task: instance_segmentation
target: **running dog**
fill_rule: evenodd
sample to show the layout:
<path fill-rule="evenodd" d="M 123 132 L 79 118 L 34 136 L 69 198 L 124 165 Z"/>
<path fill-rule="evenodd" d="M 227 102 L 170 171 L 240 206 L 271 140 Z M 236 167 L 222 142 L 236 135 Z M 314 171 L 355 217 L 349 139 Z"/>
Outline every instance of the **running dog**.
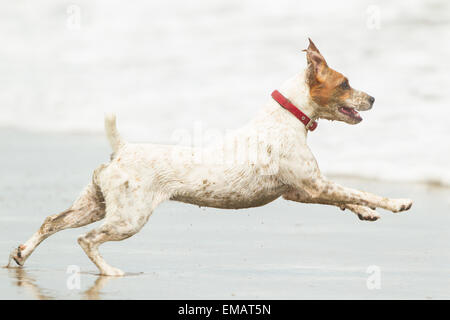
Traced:
<path fill-rule="evenodd" d="M 122 139 L 116 128 L 115 116 L 111 115 L 105 117 L 105 130 L 113 151 L 110 162 L 99 166 L 93 173 L 92 180 L 71 207 L 61 213 L 47 217 L 38 231 L 27 241 L 12 252 L 9 258 L 21 266 L 41 242 L 52 234 L 68 228 L 76 228 L 104 219 L 103 224 L 78 238 L 78 243 L 104 276 L 123 276 L 124 272 L 107 264 L 98 251 L 99 245 L 108 241 L 120 241 L 132 236 L 141 230 L 157 206 L 164 201 L 171 200 L 209 207 L 235 209 L 262 206 L 280 197 L 297 202 L 331 205 L 354 212 L 362 220 L 374 221 L 380 217 L 374 208 L 380 208 L 394 212 L 406 211 L 413 205 L 410 199 L 391 199 L 345 187 L 331 181 L 322 175 L 315 159 L 307 144 L 307 133 L 317 128 L 317 119 L 339 120 L 349 124 L 356 124 L 363 121 L 358 111 L 366 111 L 373 107 L 374 97 L 351 87 L 345 76 L 329 67 L 326 61 L 311 39 L 306 51 L 307 67 L 287 81 L 276 91 L 258 116 L 242 128 L 228 136 L 225 143 L 221 143 L 205 148 L 191 148 L 179 146 L 129 143 Z"/>

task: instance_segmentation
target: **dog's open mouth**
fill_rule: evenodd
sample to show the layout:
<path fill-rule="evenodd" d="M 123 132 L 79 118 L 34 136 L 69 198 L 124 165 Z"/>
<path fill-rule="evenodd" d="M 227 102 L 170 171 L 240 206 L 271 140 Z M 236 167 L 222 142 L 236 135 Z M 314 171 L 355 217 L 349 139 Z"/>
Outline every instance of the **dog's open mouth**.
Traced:
<path fill-rule="evenodd" d="M 345 115 L 353 119 L 359 121 L 357 122 L 362 121 L 362 117 L 359 114 L 354 108 L 346 107 L 341 107 L 337 110 Z"/>

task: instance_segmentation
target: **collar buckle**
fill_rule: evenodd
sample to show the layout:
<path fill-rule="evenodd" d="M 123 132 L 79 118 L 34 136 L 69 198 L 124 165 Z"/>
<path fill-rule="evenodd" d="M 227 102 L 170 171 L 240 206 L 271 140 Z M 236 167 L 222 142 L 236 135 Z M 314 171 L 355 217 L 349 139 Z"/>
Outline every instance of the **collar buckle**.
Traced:
<path fill-rule="evenodd" d="M 310 119 L 306 126 L 306 129 L 312 131 L 314 130 L 317 124 L 316 123 L 314 119 L 312 118 L 310 118 Z"/>

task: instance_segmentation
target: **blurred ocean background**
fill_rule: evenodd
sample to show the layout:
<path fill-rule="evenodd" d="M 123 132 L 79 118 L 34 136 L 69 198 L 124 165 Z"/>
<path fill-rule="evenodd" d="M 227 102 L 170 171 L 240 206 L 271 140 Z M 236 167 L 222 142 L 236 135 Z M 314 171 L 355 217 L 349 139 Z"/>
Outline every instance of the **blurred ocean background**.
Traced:
<path fill-rule="evenodd" d="M 305 57 L 301 50 L 307 47 L 307 37 L 312 37 L 331 67 L 347 75 L 352 86 L 367 92 L 376 98 L 374 108 L 363 115 L 364 121 L 356 127 L 334 122 L 320 121 L 318 130 L 309 135 L 309 143 L 323 171 L 329 175 L 353 176 L 391 181 L 419 181 L 433 184 L 450 185 L 450 89 L 450 2 L 445 0 L 417 1 L 265 1 L 217 0 L 199 1 L 163 0 L 126 2 L 106 0 L 60 1 L 52 0 L 2 2 L 0 9 L 0 37 L 2 44 L 0 51 L 0 119 L 1 139 L 7 140 L 9 128 L 51 134 L 72 133 L 103 135 L 103 116 L 106 111 L 118 113 L 119 129 L 127 140 L 171 143 L 175 130 L 193 131 L 195 123 L 201 122 L 203 128 L 225 131 L 243 125 L 253 116 L 282 82 L 305 66 Z"/>
<path fill-rule="evenodd" d="M 450 189 L 433 186 L 450 186 L 450 0 L 379 1 L 375 0 L 326 1 L 162 0 L 143 1 L 89 0 L 3 1 L 0 7 L 0 236 L 0 260 L 3 266 L 9 253 L 39 228 L 45 216 L 65 210 L 90 180 L 93 169 L 109 159 L 110 149 L 103 132 L 104 112 L 116 112 L 120 131 L 127 140 L 160 143 L 179 143 L 180 133 L 195 136 L 200 127 L 204 135 L 236 129 L 251 119 L 285 80 L 306 66 L 303 50 L 311 37 L 332 67 L 349 77 L 351 85 L 376 97 L 373 110 L 362 113 L 364 121 L 356 126 L 320 120 L 318 129 L 309 135 L 309 143 L 323 172 L 344 185 L 394 198 L 407 197 L 415 200 L 412 210 L 398 215 L 385 212 L 377 223 L 360 222 L 353 214 L 330 206 L 316 206 L 278 200 L 264 207 L 241 210 L 239 214 L 220 214 L 225 211 L 171 202 L 162 204 L 142 232 L 127 240 L 106 244 L 100 249 L 109 263 L 126 271 L 129 276 L 113 280 L 96 275 L 97 270 L 74 240 L 95 226 L 91 225 L 58 233 L 44 242 L 22 269 L 0 269 L 0 299 L 131 299 L 215 299 L 292 299 L 449 299 L 450 233 Z M 368 266 L 379 266 L 382 273 L 382 290 L 368 290 Z M 67 287 L 68 265 L 81 267 L 81 291 Z"/>

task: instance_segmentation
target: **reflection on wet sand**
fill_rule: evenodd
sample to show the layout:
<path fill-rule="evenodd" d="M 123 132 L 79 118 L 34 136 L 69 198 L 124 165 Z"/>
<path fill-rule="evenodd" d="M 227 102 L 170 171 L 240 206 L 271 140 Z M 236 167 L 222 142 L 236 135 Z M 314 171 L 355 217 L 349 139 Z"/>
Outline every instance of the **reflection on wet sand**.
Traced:
<path fill-rule="evenodd" d="M 8 274 L 11 279 L 15 280 L 14 284 L 18 287 L 22 287 L 26 289 L 35 299 L 44 300 L 54 299 L 54 297 L 47 295 L 43 293 L 43 289 L 36 284 L 36 280 L 26 272 L 23 268 L 17 267 L 11 268 L 11 266 L 8 270 Z"/>
<path fill-rule="evenodd" d="M 57 299 L 56 297 L 44 292 L 47 291 L 38 285 L 35 278 L 28 273 L 24 268 L 16 267 L 8 267 L 8 273 L 9 277 L 13 280 L 13 284 L 21 288 L 25 288 L 27 292 L 29 292 L 34 299 L 42 300 L 46 300 Z M 81 293 L 81 298 L 92 300 L 97 299 L 101 299 L 101 291 L 108 282 L 115 277 L 98 276 L 94 283 L 86 290 Z"/>
<path fill-rule="evenodd" d="M 101 299 L 101 292 L 100 292 L 103 288 L 113 277 L 102 276 L 98 276 L 98 277 L 94 283 L 91 287 L 84 291 L 83 296 L 84 299 L 94 300 L 99 299 Z"/>

